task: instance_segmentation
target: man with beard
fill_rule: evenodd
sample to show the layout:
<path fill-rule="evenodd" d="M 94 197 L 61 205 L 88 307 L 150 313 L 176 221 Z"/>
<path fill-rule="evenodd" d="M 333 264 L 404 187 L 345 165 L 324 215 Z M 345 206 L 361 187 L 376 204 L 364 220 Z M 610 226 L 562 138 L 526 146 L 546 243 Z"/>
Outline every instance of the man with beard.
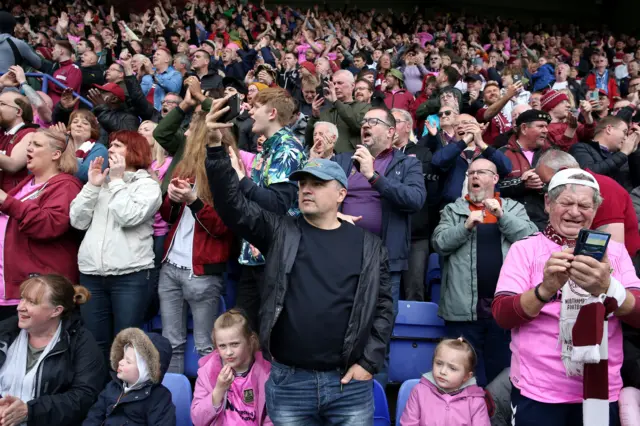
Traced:
<path fill-rule="evenodd" d="M 510 333 L 497 325 L 491 314 L 491 305 L 502 264 L 511 244 L 538 231 L 535 224 L 530 221 L 523 205 L 508 198 L 502 198 L 494 191 L 499 179 L 496 165 L 485 158 L 478 158 L 469 165 L 467 186 L 468 194 L 445 207 L 439 224 L 436 228 L 432 240 L 436 251 L 444 257 L 442 292 L 438 315 L 444 319 L 447 336 L 454 338 L 462 336 L 468 340 L 475 349 L 478 356 L 477 380 L 480 386 L 486 386 L 503 370 L 509 366 L 511 360 Z"/>
<path fill-rule="evenodd" d="M 354 97 L 356 101 L 364 103 L 371 104 L 371 108 L 381 107 L 385 106 L 385 94 L 380 91 L 374 89 L 373 82 L 373 74 L 366 74 L 371 75 L 371 79 L 359 77 L 355 84 Z"/>
<path fill-rule="evenodd" d="M 500 88 L 497 82 L 493 81 L 489 81 L 485 86 L 483 94 L 485 104 L 476 114 L 476 119 L 481 123 L 488 123 L 488 126 L 483 135 L 484 142 L 489 145 L 493 145 L 495 139 L 499 134 L 507 132 L 511 127 L 507 118 L 502 111 L 506 104 L 522 90 L 522 83 L 518 82 L 508 87 L 504 96 L 500 97 Z"/>
<path fill-rule="evenodd" d="M 544 230 L 548 221 L 548 216 L 537 202 L 527 202 L 533 199 L 538 200 L 544 192 L 543 183 L 535 171 L 539 159 L 550 147 L 547 138 L 548 128 L 551 118 L 547 113 L 537 110 L 527 110 L 518 116 L 514 133 L 506 145 L 499 150 L 512 162 L 512 172 L 500 181 L 500 196 L 513 199 L 524 204 L 530 219 L 535 223 L 540 231 Z"/>
<path fill-rule="evenodd" d="M 361 140 L 354 153 L 346 152 L 335 155 L 335 161 L 341 166 L 348 178 L 350 191 L 344 201 L 342 208 L 343 217 L 361 227 L 381 237 L 389 253 L 389 267 L 394 305 L 394 313 L 397 313 L 402 271 L 407 270 L 410 250 L 411 216 L 420 210 L 425 203 L 426 193 L 422 164 L 417 158 L 406 155 L 403 151 L 393 148 L 393 141 L 397 123 L 392 113 L 385 108 L 376 108 L 368 111 L 361 122 Z M 381 377 L 383 383 L 387 378 Z"/>
<path fill-rule="evenodd" d="M 309 119 L 305 139 L 309 141 L 313 139 L 313 127 L 316 121 L 327 121 L 337 125 L 339 136 L 334 150 L 338 153 L 354 151 L 360 143 L 360 124 L 366 112 L 370 109 L 370 105 L 353 100 L 353 91 L 355 83 L 353 74 L 346 70 L 340 70 L 333 75 L 332 80 L 328 82 L 323 96 L 316 95 L 312 107 L 312 114 Z M 322 111 L 325 102 L 330 106 Z"/>

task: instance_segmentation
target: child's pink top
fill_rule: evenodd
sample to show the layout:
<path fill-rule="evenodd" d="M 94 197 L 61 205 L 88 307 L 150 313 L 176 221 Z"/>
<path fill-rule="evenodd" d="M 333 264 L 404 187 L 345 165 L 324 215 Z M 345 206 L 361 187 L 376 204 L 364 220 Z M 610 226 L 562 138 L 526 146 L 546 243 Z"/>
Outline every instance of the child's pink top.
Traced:
<path fill-rule="evenodd" d="M 154 216 L 153 231 L 154 229 L 154 236 L 165 236 L 169 231 L 169 224 L 162 219 L 159 210 Z M 156 160 L 153 161 L 151 165 L 152 170 L 156 172 L 159 180 L 162 181 L 172 161 L 172 157 L 166 157 L 164 162 L 162 166 L 158 166 Z"/>
<path fill-rule="evenodd" d="M 484 391 L 474 383 L 455 393 L 445 393 L 430 381 L 431 373 L 427 373 L 421 378 L 419 383 L 412 390 L 400 420 L 400 426 L 490 426 L 490 421 L 486 404 Z"/>
<path fill-rule="evenodd" d="M 269 376 L 271 364 L 265 360 L 260 352 L 256 352 L 254 362 L 246 377 L 235 377 L 220 406 L 214 407 L 212 401 L 212 393 L 223 365 L 219 353 L 215 351 L 200 359 L 198 373 L 191 410 L 191 418 L 195 426 L 245 426 L 249 425 L 262 426 L 269 426 L 273 425 L 266 412 L 265 384 Z"/>
<path fill-rule="evenodd" d="M 544 403 L 583 403 L 583 376 L 568 377 L 561 359 L 562 346 L 559 342 L 559 321 L 562 302 L 558 300 L 546 304 L 538 316 L 524 325 L 511 330 L 512 340 L 510 346 L 512 353 L 510 378 L 512 382 L 525 397 Z M 543 272 L 545 264 L 553 252 L 561 251 L 562 247 L 540 233 L 512 245 L 502 266 L 495 294 L 521 294 L 533 288 L 543 281 Z M 617 317 L 611 316 L 608 322 L 608 332 L 609 400 L 613 402 L 618 400 L 622 384 L 620 373 L 623 358 L 621 325 Z M 636 276 L 632 262 L 624 245 L 610 240 L 607 252 L 613 272 L 612 276 L 628 288 L 640 288 L 640 281 Z"/>

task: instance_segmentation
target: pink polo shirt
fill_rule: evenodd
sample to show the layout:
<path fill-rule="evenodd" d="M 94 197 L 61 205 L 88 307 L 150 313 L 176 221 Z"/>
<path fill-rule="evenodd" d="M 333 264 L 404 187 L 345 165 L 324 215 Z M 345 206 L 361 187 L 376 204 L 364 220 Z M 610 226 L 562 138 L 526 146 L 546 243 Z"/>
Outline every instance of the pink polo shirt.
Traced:
<path fill-rule="evenodd" d="M 0 306 L 9 306 L 18 305 L 21 299 L 5 299 L 5 289 L 4 272 L 5 266 L 10 266 L 4 264 L 4 245 L 9 216 L 0 213 Z M 32 179 L 20 189 L 18 193 L 14 194 L 14 198 L 21 200 L 40 188 L 42 184 L 35 185 L 33 179 Z"/>
<path fill-rule="evenodd" d="M 525 397 L 544 403 L 581 403 L 583 399 L 583 377 L 577 376 L 567 377 L 561 357 L 562 346 L 559 342 L 559 321 L 562 301 L 556 300 L 545 305 L 539 315 L 531 321 L 511 331 L 512 339 L 510 347 L 512 352 L 511 367 L 511 381 Z M 533 288 L 543 280 L 544 265 L 553 252 L 561 251 L 562 247 L 540 233 L 512 245 L 502 267 L 495 294 L 521 294 Z M 609 399 L 612 403 L 618 400 L 622 385 L 620 373 L 623 357 L 621 324 L 618 318 L 614 316 L 608 320 Z M 640 289 L 640 281 L 636 276 L 632 262 L 624 245 L 610 240 L 607 251 L 614 277 L 626 287 Z"/>

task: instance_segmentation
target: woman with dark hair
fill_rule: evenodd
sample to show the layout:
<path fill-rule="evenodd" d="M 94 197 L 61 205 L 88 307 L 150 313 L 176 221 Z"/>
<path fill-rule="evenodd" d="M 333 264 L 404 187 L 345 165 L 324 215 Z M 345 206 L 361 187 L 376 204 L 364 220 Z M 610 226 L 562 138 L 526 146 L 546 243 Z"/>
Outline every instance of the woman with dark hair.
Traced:
<path fill-rule="evenodd" d="M 135 131 L 118 131 L 110 135 L 109 160 L 110 167 L 102 172 L 103 158 L 99 157 L 91 162 L 88 173 L 88 181 L 71 205 L 70 221 L 74 228 L 86 231 L 79 254 L 80 283 L 87 287 L 93 295 L 92 300 L 81 309 L 88 329 L 93 333 L 107 360 L 111 343 L 115 335 L 124 328 L 141 326 L 148 303 L 151 273 L 154 267 L 153 230 L 154 215 L 161 204 L 160 184 L 148 173 L 152 156 L 148 141 Z"/>
<path fill-rule="evenodd" d="M 7 193 L 0 189 L 0 320 L 16 315 L 16 306 L 20 301 L 19 284 L 32 274 L 59 273 L 75 281 L 78 277 L 77 257 L 79 241 L 69 225 L 70 204 L 81 190 L 81 182 L 73 176 L 77 169 L 77 164 L 74 153 L 67 145 L 68 141 L 64 134 L 49 129 L 39 131 L 33 134 L 26 151 L 27 160 L 26 167 L 30 174 Z"/>
<path fill-rule="evenodd" d="M 90 293 L 83 286 L 75 286 L 65 277 L 58 275 L 42 275 L 27 279 L 20 286 L 20 302 L 18 306 L 18 316 L 0 322 L 0 419 L 0 424 L 10 426 L 25 425 L 29 426 L 44 425 L 69 426 L 81 424 L 103 387 L 106 369 L 98 347 L 92 335 L 84 326 L 77 307 L 90 299 Z"/>

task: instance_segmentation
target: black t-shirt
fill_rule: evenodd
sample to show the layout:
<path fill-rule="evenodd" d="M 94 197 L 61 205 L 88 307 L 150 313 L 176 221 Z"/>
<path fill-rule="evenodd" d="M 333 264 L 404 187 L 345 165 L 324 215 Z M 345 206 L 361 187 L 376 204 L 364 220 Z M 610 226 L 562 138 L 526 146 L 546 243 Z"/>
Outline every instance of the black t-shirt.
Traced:
<path fill-rule="evenodd" d="M 502 238 L 499 226 L 496 222 L 495 224 L 480 224 L 476 226 L 477 232 L 477 257 L 476 261 L 477 287 L 478 294 L 477 313 L 479 318 L 491 318 L 491 303 L 493 299 L 503 261 L 502 254 Z"/>
<path fill-rule="evenodd" d="M 342 362 L 342 353 L 345 335 L 353 306 L 356 290 L 362 266 L 364 235 L 363 229 L 344 222 L 336 230 L 323 230 L 312 226 L 300 217 L 301 238 L 295 261 L 290 274 L 283 309 L 272 331 L 270 346 L 272 354 L 277 361 L 286 365 L 313 370 L 325 371 L 343 367 Z"/>

